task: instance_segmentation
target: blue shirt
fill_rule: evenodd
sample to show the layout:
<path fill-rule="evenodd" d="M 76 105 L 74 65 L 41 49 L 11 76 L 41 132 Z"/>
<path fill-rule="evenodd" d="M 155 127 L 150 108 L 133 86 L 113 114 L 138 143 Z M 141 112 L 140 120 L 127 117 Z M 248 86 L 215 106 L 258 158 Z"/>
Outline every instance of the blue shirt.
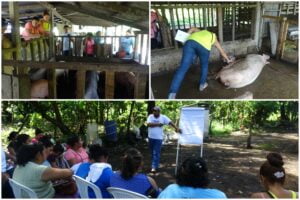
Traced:
<path fill-rule="evenodd" d="M 196 188 L 184 186 L 180 186 L 177 184 L 170 184 L 166 189 L 161 192 L 158 198 L 202 198 L 209 199 L 216 198 L 225 199 L 226 197 L 226 195 L 222 192 L 216 189 Z"/>
<path fill-rule="evenodd" d="M 124 189 L 132 191 L 143 195 L 147 195 L 148 191 L 148 190 L 152 188 L 152 186 L 148 178 L 145 174 L 142 174 L 140 173 L 132 177 L 131 179 L 127 180 L 123 179 L 120 173 L 121 172 L 115 172 L 111 177 L 110 183 L 111 187 L 115 187 Z"/>
<path fill-rule="evenodd" d="M 132 37 L 121 37 L 121 42 L 120 42 L 121 44 L 120 45 L 122 50 L 123 50 L 128 54 L 130 54 L 132 51 L 134 43 L 134 38 Z"/>
<path fill-rule="evenodd" d="M 96 163 L 92 164 L 88 162 L 79 165 L 78 169 L 76 170 L 75 175 L 76 175 L 85 179 L 93 183 L 98 186 L 101 191 L 103 199 L 104 198 L 111 198 L 111 195 L 107 192 L 106 188 L 109 187 L 110 179 L 110 178 L 113 173 L 113 172 L 110 165 L 106 163 Z M 89 197 L 91 198 L 95 198 L 95 195 L 93 191 L 89 188 Z"/>

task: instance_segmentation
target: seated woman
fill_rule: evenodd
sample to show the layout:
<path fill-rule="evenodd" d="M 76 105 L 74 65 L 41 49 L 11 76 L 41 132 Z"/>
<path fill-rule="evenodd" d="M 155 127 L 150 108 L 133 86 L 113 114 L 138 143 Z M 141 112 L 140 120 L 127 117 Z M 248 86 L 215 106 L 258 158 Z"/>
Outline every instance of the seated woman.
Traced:
<path fill-rule="evenodd" d="M 293 191 L 285 189 L 283 186 L 285 181 L 286 175 L 285 169 L 283 167 L 284 163 L 281 155 L 277 153 L 270 153 L 267 155 L 267 159 L 260 168 L 260 180 L 266 191 L 266 192 L 253 193 L 251 197 L 254 198 L 275 198 L 273 199 L 281 198 L 298 199 L 299 197 L 297 193 Z"/>
<path fill-rule="evenodd" d="M 49 155 L 47 159 L 51 166 L 55 168 L 70 168 L 69 164 L 68 163 L 64 157 L 63 154 L 65 150 L 63 146 L 58 141 L 53 147 L 53 153 L 50 155 Z"/>
<path fill-rule="evenodd" d="M 166 189 L 162 191 L 158 198 L 203 198 L 208 199 L 215 198 L 219 198 L 223 199 L 227 196 L 222 192 L 216 189 L 209 189 L 208 186 L 209 185 L 208 170 L 205 161 L 201 158 L 196 159 L 188 158 L 182 164 L 178 170 L 176 177 L 176 184 L 169 185 Z"/>
<path fill-rule="evenodd" d="M 88 155 L 82 145 L 83 143 L 81 139 L 77 136 L 75 135 L 76 136 L 72 136 L 68 139 L 67 143 L 69 147 L 64 156 L 65 158 L 68 162 L 71 168 L 74 164 L 77 164 L 83 162 L 88 162 Z"/>
<path fill-rule="evenodd" d="M 19 134 L 16 139 L 16 141 L 14 147 L 15 152 L 18 153 L 18 151 L 20 148 L 21 147 L 25 144 L 29 144 L 31 143 L 31 139 L 29 135 L 25 134 Z"/>
<path fill-rule="evenodd" d="M 95 144 L 90 146 L 89 151 L 89 162 L 74 165 L 72 169 L 75 170 L 74 174 L 83 178 L 93 183 L 99 187 L 101 191 L 103 199 L 104 198 L 109 198 L 112 196 L 107 192 L 106 188 L 110 186 L 110 178 L 113 173 L 112 169 L 110 164 L 107 163 L 108 157 L 108 152 L 102 147 L 98 144 Z M 90 190 L 89 193 L 89 197 L 91 198 L 95 198 L 95 194 Z"/>
<path fill-rule="evenodd" d="M 51 181 L 62 179 L 67 179 L 72 177 L 73 173 L 70 169 L 59 169 L 48 167 L 41 164 L 46 160 L 45 155 L 45 147 L 41 144 L 32 144 L 30 145 L 23 145 L 17 154 L 17 166 L 13 174 L 13 179 L 21 184 L 26 186 L 33 190 L 37 194 L 38 198 L 53 198 L 56 194 Z"/>
<path fill-rule="evenodd" d="M 16 141 L 18 134 L 18 132 L 14 131 L 10 132 L 10 133 L 7 139 L 8 139 L 8 143 L 9 141 L 7 148 L 9 156 L 9 158 L 13 160 L 14 161 L 16 161 L 16 153 L 14 148 L 15 146 Z"/>
<path fill-rule="evenodd" d="M 110 183 L 111 187 L 115 187 L 124 189 L 132 191 L 146 196 L 157 197 L 159 193 L 159 189 L 155 181 L 150 177 L 144 174 L 139 172 L 142 168 L 143 161 L 143 157 L 141 153 L 136 149 L 135 148 L 131 148 L 126 151 L 122 161 L 122 167 L 121 171 L 114 173 L 111 178 Z"/>
<path fill-rule="evenodd" d="M 48 158 L 51 154 L 52 156 L 53 150 L 53 146 L 54 146 L 49 136 L 46 135 L 44 136 L 38 141 L 44 146 L 45 150 L 45 156 L 46 160 L 41 164 L 49 167 L 51 167 L 51 165 L 49 161 L 48 162 Z"/>

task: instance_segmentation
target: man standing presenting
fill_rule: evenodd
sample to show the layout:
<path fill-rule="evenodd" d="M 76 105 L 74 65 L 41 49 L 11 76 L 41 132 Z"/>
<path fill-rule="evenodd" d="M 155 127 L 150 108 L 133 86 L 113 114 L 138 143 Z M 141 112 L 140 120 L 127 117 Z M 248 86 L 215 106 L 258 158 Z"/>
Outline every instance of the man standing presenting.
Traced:
<path fill-rule="evenodd" d="M 153 114 L 148 115 L 147 123 L 148 129 L 149 147 L 151 151 L 152 161 L 152 167 L 151 171 L 152 173 L 156 173 L 157 168 L 158 169 L 160 161 L 160 153 L 163 140 L 163 127 L 164 125 L 168 125 L 172 126 L 175 130 L 177 132 L 181 132 L 180 130 L 167 116 L 160 114 L 160 108 L 156 105 L 153 109 Z"/>

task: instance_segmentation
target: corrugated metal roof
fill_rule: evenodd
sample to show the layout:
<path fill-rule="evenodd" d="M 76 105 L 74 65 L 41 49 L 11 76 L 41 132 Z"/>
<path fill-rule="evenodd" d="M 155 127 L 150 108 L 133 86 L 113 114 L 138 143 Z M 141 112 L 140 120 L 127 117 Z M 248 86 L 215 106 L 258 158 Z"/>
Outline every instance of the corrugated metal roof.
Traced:
<path fill-rule="evenodd" d="M 55 16 L 55 23 L 65 23 L 67 22 L 78 25 L 101 26 L 107 27 L 117 25 L 124 25 L 140 29 L 148 32 L 148 23 L 149 25 L 148 12 L 149 6 L 148 2 L 18 2 L 19 8 L 20 21 L 24 23 L 30 19 L 35 16 L 41 16 L 44 10 L 51 8 L 55 8 L 57 13 Z M 2 2 L 2 18 L 9 20 L 8 2 Z"/>

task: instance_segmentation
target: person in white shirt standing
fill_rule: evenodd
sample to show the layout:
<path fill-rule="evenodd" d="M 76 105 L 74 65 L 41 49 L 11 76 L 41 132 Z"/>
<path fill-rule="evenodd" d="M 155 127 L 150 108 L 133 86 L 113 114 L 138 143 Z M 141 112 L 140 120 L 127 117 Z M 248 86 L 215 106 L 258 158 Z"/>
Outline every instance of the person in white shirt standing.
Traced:
<path fill-rule="evenodd" d="M 74 38 L 70 36 L 72 36 L 73 35 L 69 32 L 69 28 L 71 28 L 67 25 L 65 25 L 64 28 L 65 33 L 64 33 L 62 41 L 63 43 L 63 56 L 71 56 L 72 54 L 73 42 L 75 42 Z"/>
<path fill-rule="evenodd" d="M 160 114 L 160 108 L 156 105 L 153 109 L 153 114 L 150 114 L 147 119 L 148 132 L 149 146 L 151 152 L 152 160 L 152 167 L 151 171 L 152 173 L 156 173 L 157 168 L 158 169 L 160 161 L 160 156 L 161 148 L 163 140 L 163 134 L 164 134 L 163 130 L 163 126 L 165 125 L 169 125 L 173 127 L 174 128 L 176 132 L 181 132 L 180 130 L 167 116 Z"/>

